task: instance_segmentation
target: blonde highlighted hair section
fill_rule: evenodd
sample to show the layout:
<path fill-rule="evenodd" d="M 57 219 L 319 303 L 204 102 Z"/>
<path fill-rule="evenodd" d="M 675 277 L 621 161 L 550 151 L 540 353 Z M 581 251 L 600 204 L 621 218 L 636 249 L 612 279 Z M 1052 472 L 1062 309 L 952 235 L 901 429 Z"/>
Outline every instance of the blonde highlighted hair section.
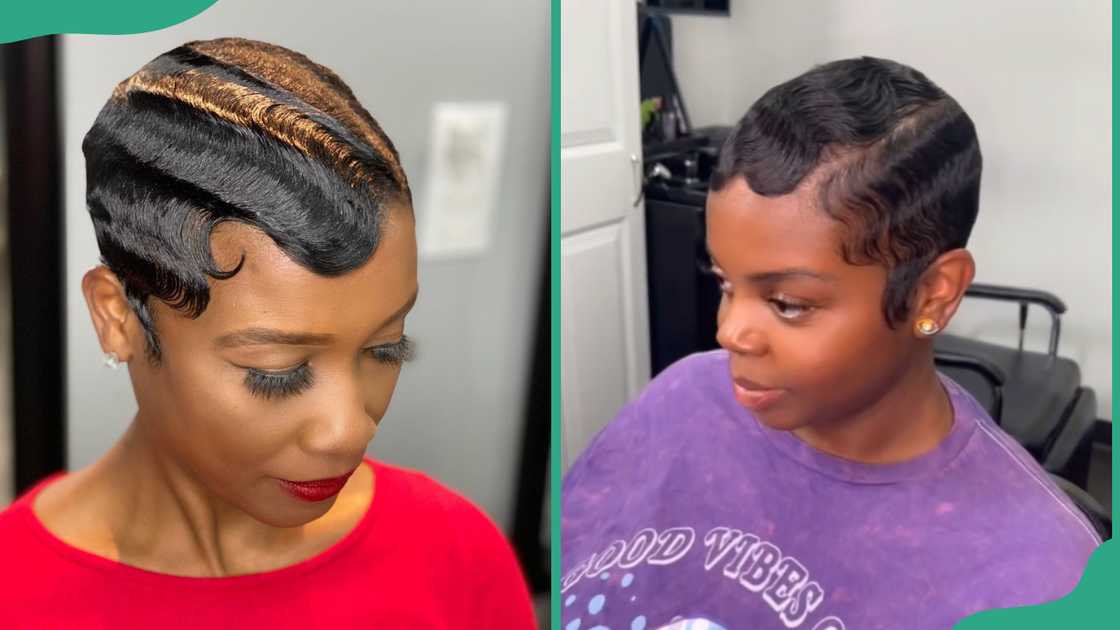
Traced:
<path fill-rule="evenodd" d="M 134 92 L 147 92 L 175 100 L 236 125 L 259 130 L 309 156 L 327 160 L 353 185 L 374 183 L 363 168 L 363 161 L 351 145 L 342 140 L 313 113 L 321 114 L 341 126 L 356 139 L 378 154 L 390 167 L 393 180 L 407 194 L 409 187 L 395 148 L 376 121 L 357 100 L 351 90 L 334 72 L 299 53 L 273 44 L 239 38 L 222 38 L 185 43 L 182 48 L 205 56 L 228 73 L 240 73 L 290 98 L 283 102 L 251 86 L 230 80 L 210 70 L 213 66 L 166 71 L 158 58 L 118 85 L 113 94 L 113 99 L 125 99 Z"/>

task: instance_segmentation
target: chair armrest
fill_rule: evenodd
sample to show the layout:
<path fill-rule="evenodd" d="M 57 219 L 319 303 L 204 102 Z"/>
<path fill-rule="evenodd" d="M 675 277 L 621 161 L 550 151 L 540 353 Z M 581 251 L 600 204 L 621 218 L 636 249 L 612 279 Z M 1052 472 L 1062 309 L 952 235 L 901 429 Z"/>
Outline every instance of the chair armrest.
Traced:
<path fill-rule="evenodd" d="M 1020 303 L 1026 302 L 1039 305 L 1045 308 L 1053 314 L 1064 314 L 1067 308 L 1063 301 L 1055 295 L 1046 291 L 977 283 L 973 283 L 966 291 L 966 296 L 973 297 Z"/>
<path fill-rule="evenodd" d="M 965 292 L 965 296 L 978 298 L 1013 302 L 1019 304 L 1019 349 L 1022 350 L 1027 317 L 1028 304 L 1033 304 L 1041 306 L 1049 313 L 1051 320 L 1051 327 L 1049 339 L 1048 352 L 1051 356 L 1056 356 L 1060 337 L 1061 325 L 1060 316 L 1068 309 L 1063 301 L 1055 295 L 1046 291 L 977 283 L 973 283 Z"/>

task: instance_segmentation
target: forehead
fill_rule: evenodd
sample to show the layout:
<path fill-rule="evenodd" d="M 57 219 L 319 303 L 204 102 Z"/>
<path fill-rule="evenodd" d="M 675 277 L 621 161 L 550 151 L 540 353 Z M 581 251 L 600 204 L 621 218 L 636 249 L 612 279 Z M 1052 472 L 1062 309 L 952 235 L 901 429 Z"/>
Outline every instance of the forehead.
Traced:
<path fill-rule="evenodd" d="M 752 272 L 791 267 L 834 268 L 848 265 L 844 260 L 841 251 L 845 231 L 843 224 L 826 214 L 818 205 L 816 188 L 810 185 L 800 186 L 790 194 L 768 197 L 756 194 L 743 177 L 735 177 L 721 191 L 709 193 L 707 205 L 708 247 L 723 265 L 732 264 L 730 259 L 760 267 Z"/>
<path fill-rule="evenodd" d="M 216 335 L 247 327 L 266 327 L 296 331 L 344 335 L 368 333 L 370 325 L 381 322 L 405 303 L 416 290 L 416 249 L 413 220 L 404 212 L 393 212 L 386 219 L 379 244 L 372 257 L 356 269 L 339 276 L 322 276 L 294 262 L 263 232 L 240 223 L 225 223 L 216 228 L 211 240 L 214 259 L 222 269 L 232 268 L 244 253 L 244 262 L 237 274 L 226 280 L 210 280 L 210 303 L 197 322 L 198 333 Z"/>

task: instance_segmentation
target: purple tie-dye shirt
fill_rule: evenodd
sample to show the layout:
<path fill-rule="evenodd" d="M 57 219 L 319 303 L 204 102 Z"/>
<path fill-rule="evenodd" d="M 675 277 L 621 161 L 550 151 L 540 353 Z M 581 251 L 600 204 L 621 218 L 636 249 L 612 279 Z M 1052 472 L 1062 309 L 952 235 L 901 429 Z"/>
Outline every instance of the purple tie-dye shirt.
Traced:
<path fill-rule="evenodd" d="M 562 505 L 562 630 L 754 630 L 800 628 L 808 630 L 947 630 L 964 616 L 983 609 L 1035 604 L 1063 597 L 1076 585 L 1099 539 L 1087 521 L 1028 454 L 994 424 L 972 397 L 949 379 L 943 379 L 955 412 L 954 427 L 935 450 L 900 464 L 860 464 L 819 452 L 790 433 L 766 428 L 734 400 L 725 351 L 691 355 L 663 372 L 598 435 L 564 478 Z"/>

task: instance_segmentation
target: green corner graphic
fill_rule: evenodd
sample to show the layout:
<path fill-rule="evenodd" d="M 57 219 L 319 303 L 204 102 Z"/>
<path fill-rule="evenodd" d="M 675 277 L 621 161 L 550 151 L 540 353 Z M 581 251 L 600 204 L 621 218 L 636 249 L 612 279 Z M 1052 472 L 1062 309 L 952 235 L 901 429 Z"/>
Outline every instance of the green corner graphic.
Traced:
<path fill-rule="evenodd" d="M 1051 603 L 1022 608 L 990 610 L 971 616 L 954 626 L 954 630 L 1002 630 L 1006 629 L 1027 630 L 1052 630 L 1058 628 L 1079 628 L 1102 627 L 1097 623 L 1113 617 L 1109 610 L 1115 610 L 1116 604 L 1115 579 L 1120 558 L 1120 551 L 1116 542 L 1109 540 L 1097 549 L 1091 557 L 1081 580 L 1073 592 L 1064 598 Z"/>
<path fill-rule="evenodd" d="M 113 0 L 98 2 L 83 0 L 7 0 L 6 5 L 0 12 L 0 44 L 45 35 L 65 33 L 100 34 L 128 34 L 158 30 L 192 18 L 217 2 L 217 0 Z"/>

